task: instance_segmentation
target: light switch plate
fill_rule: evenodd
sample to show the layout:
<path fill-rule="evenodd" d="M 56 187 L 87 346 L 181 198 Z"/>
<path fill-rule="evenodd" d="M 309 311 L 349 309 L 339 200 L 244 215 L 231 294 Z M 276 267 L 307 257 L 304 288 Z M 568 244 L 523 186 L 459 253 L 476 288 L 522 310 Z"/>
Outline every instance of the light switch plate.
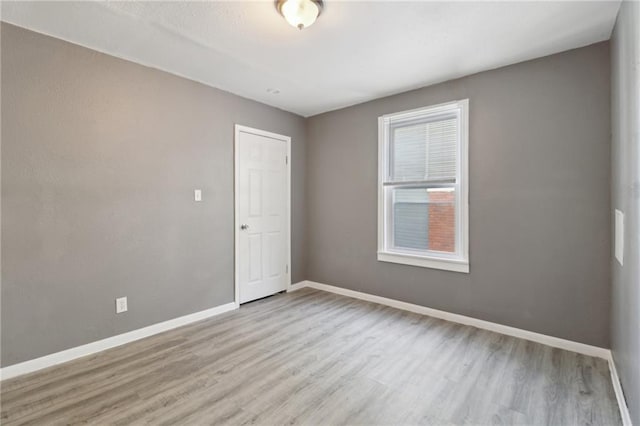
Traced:
<path fill-rule="evenodd" d="M 117 314 L 125 312 L 128 310 L 127 301 L 127 297 L 116 298 L 116 312 Z"/>
<path fill-rule="evenodd" d="M 615 249 L 615 256 L 619 263 L 623 266 L 624 252 L 624 213 L 617 209 L 615 211 L 615 239 L 614 243 Z"/>
<path fill-rule="evenodd" d="M 194 192 L 194 200 L 198 202 L 202 200 L 202 191 L 199 189 L 195 189 Z"/>

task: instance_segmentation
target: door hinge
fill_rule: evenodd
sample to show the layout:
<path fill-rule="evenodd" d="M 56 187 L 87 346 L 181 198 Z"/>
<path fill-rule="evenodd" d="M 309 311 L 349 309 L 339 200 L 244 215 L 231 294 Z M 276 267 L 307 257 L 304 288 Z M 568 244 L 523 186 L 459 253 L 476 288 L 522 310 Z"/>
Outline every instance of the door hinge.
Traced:
<path fill-rule="evenodd" d="M 286 273 L 290 272 L 289 271 L 289 266 L 287 263 L 286 268 Z"/>
<path fill-rule="evenodd" d="M 285 156 L 285 164 L 288 165 L 288 156 Z"/>

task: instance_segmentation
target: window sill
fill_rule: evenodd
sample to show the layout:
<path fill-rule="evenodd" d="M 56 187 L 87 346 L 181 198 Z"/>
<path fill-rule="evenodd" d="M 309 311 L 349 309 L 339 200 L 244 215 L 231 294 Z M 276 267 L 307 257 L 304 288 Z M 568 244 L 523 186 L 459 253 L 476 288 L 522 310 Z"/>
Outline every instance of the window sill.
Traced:
<path fill-rule="evenodd" d="M 469 265 L 468 261 L 453 259 L 449 259 L 433 257 L 415 256 L 404 254 L 385 252 L 378 252 L 377 259 L 379 261 L 402 264 L 414 266 L 451 271 L 465 273 L 469 273 Z"/>

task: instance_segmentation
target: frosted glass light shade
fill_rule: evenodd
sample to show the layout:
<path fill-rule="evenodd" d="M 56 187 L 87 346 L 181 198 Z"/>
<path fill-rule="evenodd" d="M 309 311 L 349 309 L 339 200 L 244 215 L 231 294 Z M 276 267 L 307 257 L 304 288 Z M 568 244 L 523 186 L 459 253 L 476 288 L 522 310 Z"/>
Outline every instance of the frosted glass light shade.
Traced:
<path fill-rule="evenodd" d="M 293 26 L 300 29 L 306 28 L 312 25 L 320 14 L 322 2 L 311 0 L 280 0 L 277 5 L 278 9 L 288 23 Z"/>

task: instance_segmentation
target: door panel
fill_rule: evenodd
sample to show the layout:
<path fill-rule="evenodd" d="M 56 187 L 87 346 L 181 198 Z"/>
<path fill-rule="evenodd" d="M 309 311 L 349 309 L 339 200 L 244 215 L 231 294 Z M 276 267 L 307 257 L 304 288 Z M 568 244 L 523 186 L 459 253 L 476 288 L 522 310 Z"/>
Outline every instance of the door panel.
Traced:
<path fill-rule="evenodd" d="M 261 234 L 258 233 L 248 234 L 248 243 L 249 247 L 248 254 L 249 275 L 248 279 L 249 283 L 259 281 L 262 279 L 262 238 Z"/>
<path fill-rule="evenodd" d="M 243 303 L 286 290 L 288 282 L 289 227 L 288 216 L 288 180 L 287 141 L 240 130 L 236 144 L 238 161 L 236 197 L 238 201 L 237 224 L 238 239 L 237 262 L 239 302 Z"/>
<path fill-rule="evenodd" d="M 262 171 L 253 169 L 248 171 L 249 175 L 249 209 L 248 214 L 252 217 L 260 217 L 262 214 Z"/>
<path fill-rule="evenodd" d="M 281 237 L 280 232 L 271 232 L 266 234 L 267 241 L 266 242 L 266 254 L 268 258 L 267 264 L 268 268 L 266 275 L 268 278 L 277 277 L 280 273 L 281 260 L 279 255 L 277 254 L 282 252 L 282 248 L 280 242 Z"/>

